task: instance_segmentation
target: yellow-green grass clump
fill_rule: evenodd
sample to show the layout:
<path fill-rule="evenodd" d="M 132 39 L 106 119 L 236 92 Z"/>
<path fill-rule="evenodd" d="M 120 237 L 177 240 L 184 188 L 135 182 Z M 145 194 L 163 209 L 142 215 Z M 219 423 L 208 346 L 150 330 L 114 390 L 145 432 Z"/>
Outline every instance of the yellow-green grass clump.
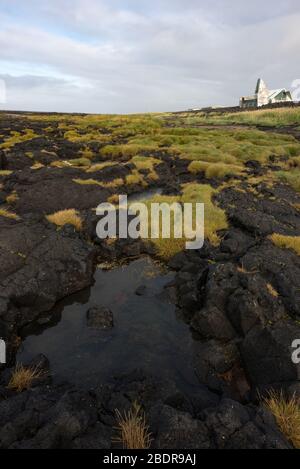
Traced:
<path fill-rule="evenodd" d="M 121 145 L 108 145 L 101 149 L 101 155 L 105 158 L 109 158 L 113 160 L 125 159 L 129 159 L 145 151 L 152 152 L 157 150 L 157 146 L 151 145 L 127 144 Z"/>
<path fill-rule="evenodd" d="M 241 172 L 244 168 L 244 163 L 249 160 L 254 160 L 258 161 L 262 164 L 269 164 L 271 157 L 278 157 L 278 160 L 282 157 L 290 158 L 295 156 L 295 164 L 300 153 L 300 145 L 293 136 L 248 129 L 215 129 L 207 128 L 193 129 L 193 135 L 189 135 L 190 129 L 169 129 L 169 132 L 180 131 L 185 131 L 188 136 L 184 138 L 172 135 L 168 136 L 175 140 L 168 150 L 184 159 L 201 162 L 201 164 L 189 166 L 195 173 L 200 167 L 200 170 L 209 168 L 205 163 L 225 165 L 229 168 L 222 166 L 213 167 L 209 170 L 213 174 L 218 173 L 220 178 L 225 174 L 235 174 Z M 190 142 L 187 138 L 191 138 Z"/>
<path fill-rule="evenodd" d="M 73 179 L 73 182 L 80 185 L 95 185 L 102 186 L 101 182 L 98 181 L 93 179 Z"/>
<path fill-rule="evenodd" d="M 0 170 L 0 176 L 5 177 L 11 175 L 13 172 L 14 171 L 8 170 Z"/>
<path fill-rule="evenodd" d="M 14 220 L 19 220 L 19 216 L 16 214 L 5 209 L 0 209 L 0 216 L 6 218 Z"/>
<path fill-rule="evenodd" d="M 13 205 L 18 199 L 18 194 L 14 190 L 11 194 L 6 197 L 6 201 L 9 205 Z"/>
<path fill-rule="evenodd" d="M 76 210 L 74 209 L 69 209 L 65 210 L 59 211 L 53 214 L 47 215 L 46 217 L 49 222 L 54 224 L 59 227 L 61 227 L 68 224 L 73 225 L 77 231 L 81 231 L 82 229 L 82 220 L 80 216 Z"/>
<path fill-rule="evenodd" d="M 200 172 L 204 172 L 207 179 L 214 178 L 223 178 L 228 175 L 236 175 L 241 173 L 241 167 L 236 165 L 220 163 L 210 163 L 203 161 L 192 161 L 189 166 L 188 169 L 192 174 L 196 174 Z"/>
<path fill-rule="evenodd" d="M 90 132 L 87 128 L 87 131 L 83 133 L 79 133 L 79 131 L 75 129 L 71 130 L 69 130 L 64 134 L 64 138 L 67 140 L 71 142 L 78 143 L 89 143 L 93 141 L 101 143 L 106 143 L 110 142 L 111 138 L 109 135 L 102 135 L 99 130 L 100 129 L 90 130 Z M 63 127 L 66 128 L 66 126 Z"/>
<path fill-rule="evenodd" d="M 0 146 L 0 148 L 4 149 L 8 149 L 19 143 L 20 143 L 31 140 L 38 137 L 38 136 L 33 130 L 29 129 L 25 129 L 24 133 L 22 133 L 15 131 L 11 131 L 11 133 L 10 137 L 6 138 L 4 142 Z"/>
<path fill-rule="evenodd" d="M 124 185 L 124 182 L 122 178 L 117 178 L 109 182 L 102 182 L 101 185 L 102 187 L 107 188 L 116 188 L 121 186 Z"/>
<path fill-rule="evenodd" d="M 131 185 L 141 185 L 144 187 L 148 186 L 147 185 L 147 183 L 144 179 L 144 177 L 142 174 L 141 175 L 137 169 L 133 169 L 135 170 L 132 170 L 131 174 L 127 175 L 126 178 L 126 184 L 130 186 Z"/>
<path fill-rule="evenodd" d="M 273 243 L 278 247 L 284 249 L 290 249 L 297 253 L 299 256 L 300 254 L 300 236 L 286 236 L 274 233 L 271 237 L 270 237 Z"/>
<path fill-rule="evenodd" d="M 95 185 L 99 186 L 103 188 L 115 188 L 120 186 L 124 184 L 124 182 L 122 178 L 117 178 L 109 182 L 102 182 L 92 179 L 73 179 L 73 183 L 74 182 L 81 185 Z"/>
<path fill-rule="evenodd" d="M 15 391 L 19 393 L 30 388 L 32 386 L 33 382 L 39 379 L 45 375 L 45 371 L 40 368 L 40 366 L 30 367 L 25 367 L 21 364 L 17 364 L 13 372 L 10 380 L 8 385 L 8 389 Z"/>
<path fill-rule="evenodd" d="M 161 160 L 158 159 L 153 157 L 137 156 L 133 157 L 131 161 L 135 166 L 138 171 L 143 170 L 148 170 L 149 172 L 147 176 L 150 180 L 154 180 L 152 181 L 158 180 L 158 176 L 155 170 L 155 166 L 161 164 Z"/>
<path fill-rule="evenodd" d="M 268 409 L 274 416 L 279 427 L 281 431 L 286 437 L 293 445 L 296 449 L 300 449 L 300 400 L 294 396 L 290 398 L 284 396 L 282 392 L 280 393 L 271 392 L 264 400 L 264 403 Z"/>
<path fill-rule="evenodd" d="M 41 169 L 45 167 L 42 163 L 38 162 L 35 162 L 31 167 L 32 170 L 37 170 Z"/>
<path fill-rule="evenodd" d="M 148 208 L 149 218 L 149 232 L 151 232 L 151 204 L 156 203 L 161 204 L 165 203 L 169 205 L 181 203 L 192 203 L 194 215 L 196 208 L 196 203 L 204 203 L 205 209 L 205 216 L 204 233 L 205 239 L 209 240 L 212 245 L 218 245 L 220 241 L 218 231 L 228 228 L 227 218 L 225 212 L 214 204 L 213 199 L 216 192 L 210 185 L 204 185 L 192 183 L 183 185 L 181 196 L 155 196 L 151 199 L 145 202 Z M 174 218 L 174 213 L 172 210 L 170 224 L 171 222 L 170 239 L 162 238 L 162 220 L 160 215 L 159 235 L 157 239 L 148 239 L 155 245 L 159 257 L 165 260 L 169 259 L 179 252 L 185 249 L 186 242 L 190 241 L 184 237 L 180 238 L 176 238 L 174 232 L 175 225 Z"/>
<path fill-rule="evenodd" d="M 117 429 L 119 435 L 114 441 L 122 443 L 124 449 L 149 449 L 151 445 L 151 435 L 149 432 L 149 427 L 147 426 L 145 414 L 142 410 L 140 405 L 134 402 L 131 409 L 123 414 L 116 410 Z"/>
<path fill-rule="evenodd" d="M 110 196 L 107 200 L 107 202 L 114 205 L 118 205 L 119 203 L 119 196 L 118 194 L 114 194 Z"/>
<path fill-rule="evenodd" d="M 181 200 L 184 203 L 204 203 L 205 209 L 205 219 L 204 230 L 205 238 L 209 240 L 212 245 L 219 245 L 220 239 L 217 232 L 228 228 L 228 223 L 225 211 L 224 211 L 213 202 L 213 197 L 218 193 L 210 185 L 194 184 L 187 184 L 183 186 L 183 194 Z"/>
<path fill-rule="evenodd" d="M 88 173 L 92 173 L 95 172 L 100 171 L 108 167 L 112 167 L 118 164 L 116 162 L 112 162 L 108 161 L 107 162 L 103 162 L 94 164 L 89 168 L 88 168 L 86 172 Z"/>
<path fill-rule="evenodd" d="M 300 169 L 296 169 L 288 171 L 280 171 L 276 173 L 277 178 L 281 181 L 290 185 L 295 191 L 300 192 Z"/>
<path fill-rule="evenodd" d="M 83 158 L 77 158 L 69 160 L 60 160 L 52 162 L 50 166 L 59 168 L 72 167 L 89 167 L 91 166 L 91 162 L 90 159 L 81 157 Z"/>
<path fill-rule="evenodd" d="M 92 160 L 94 157 L 94 152 L 90 149 L 87 147 L 84 148 L 84 149 L 80 151 L 80 152 L 81 157 L 79 158 L 89 159 L 87 160 Z"/>

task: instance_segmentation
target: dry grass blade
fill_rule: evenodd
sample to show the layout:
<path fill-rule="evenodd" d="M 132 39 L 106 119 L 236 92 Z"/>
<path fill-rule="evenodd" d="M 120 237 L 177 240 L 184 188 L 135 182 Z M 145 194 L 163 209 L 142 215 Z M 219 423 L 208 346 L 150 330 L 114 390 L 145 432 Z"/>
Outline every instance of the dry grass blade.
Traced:
<path fill-rule="evenodd" d="M 270 238 L 275 245 L 282 249 L 290 249 L 294 251 L 299 255 L 300 255 L 300 236 L 286 236 L 274 233 Z"/>
<path fill-rule="evenodd" d="M 141 408 L 141 406 L 135 402 L 134 402 L 131 409 L 127 413 L 126 411 L 123 415 L 116 409 L 117 429 L 120 435 L 115 441 L 123 443 L 123 449 L 149 449 L 151 444 L 151 435 L 149 432 L 149 428 L 146 423 L 145 415 Z"/>
<path fill-rule="evenodd" d="M 5 209 L 0 209 L 0 216 L 6 218 L 14 220 L 19 220 L 19 216 L 16 214 Z"/>
<path fill-rule="evenodd" d="M 284 392 L 276 393 L 274 391 L 269 393 L 267 397 L 263 399 L 264 403 L 266 406 L 274 416 L 281 431 L 286 437 L 294 446 L 295 448 L 300 449 L 300 400 L 294 396 L 291 398 L 286 398 L 283 393 Z"/>
<path fill-rule="evenodd" d="M 13 372 L 10 380 L 8 385 L 8 389 L 10 389 L 20 393 L 21 392 L 31 387 L 33 382 L 38 379 L 45 375 L 46 372 L 38 365 L 31 367 L 26 367 L 23 365 L 18 363 L 15 368 Z"/>
<path fill-rule="evenodd" d="M 46 217 L 48 221 L 60 227 L 65 225 L 68 224 L 73 225 L 78 232 L 82 229 L 82 221 L 78 213 L 75 209 L 69 209 L 67 210 L 63 210 L 55 213 Z"/>

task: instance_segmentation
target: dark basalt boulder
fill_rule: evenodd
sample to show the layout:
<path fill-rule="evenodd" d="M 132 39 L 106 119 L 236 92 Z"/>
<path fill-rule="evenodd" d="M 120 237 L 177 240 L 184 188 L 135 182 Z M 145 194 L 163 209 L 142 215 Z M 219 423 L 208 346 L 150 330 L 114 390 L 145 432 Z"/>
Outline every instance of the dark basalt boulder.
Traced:
<path fill-rule="evenodd" d="M 19 222 L 12 226 L 8 223 L 0 228 L 0 261 L 1 265 L 0 280 L 0 322 L 8 325 L 10 333 L 16 328 L 20 328 L 34 320 L 42 313 L 48 311 L 62 298 L 88 287 L 92 281 L 96 251 L 94 247 L 90 246 L 77 236 L 71 237 L 57 231 L 54 226 L 32 220 L 33 221 Z"/>
<path fill-rule="evenodd" d="M 98 306 L 90 308 L 87 312 L 87 326 L 95 329 L 104 330 L 110 329 L 112 328 L 114 324 L 113 313 L 107 308 L 99 306 Z"/>
<path fill-rule="evenodd" d="M 225 314 L 221 312 L 218 308 L 212 306 L 211 308 L 204 308 L 197 312 L 193 317 L 191 324 L 192 328 L 198 332 L 202 338 L 209 339 L 232 340 L 236 335 L 236 334 L 230 322 L 227 318 Z"/>
<path fill-rule="evenodd" d="M 136 289 L 135 294 L 138 296 L 145 296 L 145 295 L 147 291 L 147 287 L 145 285 L 141 285 Z"/>
<path fill-rule="evenodd" d="M 300 364 L 297 365 L 292 362 L 292 344 L 294 340 L 300 337 L 300 326 L 291 322 L 281 321 L 272 326 L 263 327 L 257 326 L 251 330 L 245 338 L 241 345 L 241 353 L 246 370 L 252 381 L 259 387 L 269 387 L 276 386 L 279 382 L 283 388 L 287 388 L 294 382 L 298 381 L 300 374 Z"/>

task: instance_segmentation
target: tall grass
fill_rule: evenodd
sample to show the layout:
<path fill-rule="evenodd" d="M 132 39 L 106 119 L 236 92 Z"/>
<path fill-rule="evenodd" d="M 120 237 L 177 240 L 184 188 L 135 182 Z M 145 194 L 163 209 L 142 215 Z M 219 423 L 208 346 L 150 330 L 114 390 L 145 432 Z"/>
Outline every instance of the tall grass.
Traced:
<path fill-rule="evenodd" d="M 21 364 L 17 364 L 13 372 L 10 380 L 8 385 L 8 389 L 13 390 L 19 393 L 30 388 L 35 380 L 39 379 L 45 375 L 45 371 L 41 369 L 39 365 L 32 367 L 26 367 Z"/>
<path fill-rule="evenodd" d="M 300 449 L 300 401 L 295 396 L 291 398 L 286 398 L 283 394 L 283 392 L 279 393 L 272 392 L 264 399 L 264 403 L 266 406 L 274 416 L 279 427 L 281 431 L 292 444 L 293 444 L 296 449 Z"/>
<path fill-rule="evenodd" d="M 123 414 L 121 414 L 119 410 L 116 410 L 117 428 L 116 428 L 120 435 L 114 440 L 122 443 L 124 449 L 149 449 L 151 445 L 151 435 L 149 432 L 149 427 L 147 426 L 145 414 L 142 410 L 140 405 L 136 402 L 134 402 L 131 409 Z"/>
<path fill-rule="evenodd" d="M 290 249 L 297 253 L 299 256 L 300 254 L 300 236 L 286 236 L 274 233 L 270 238 L 275 245 L 283 249 Z"/>
<path fill-rule="evenodd" d="M 294 125 L 300 124 L 300 107 L 289 107 L 287 108 L 277 108 L 265 110 L 263 109 L 233 113 L 223 113 L 217 112 L 208 114 L 204 112 L 193 114 L 187 113 L 179 117 L 180 121 L 190 125 L 194 124 L 237 124 L 260 125 L 276 127 Z"/>

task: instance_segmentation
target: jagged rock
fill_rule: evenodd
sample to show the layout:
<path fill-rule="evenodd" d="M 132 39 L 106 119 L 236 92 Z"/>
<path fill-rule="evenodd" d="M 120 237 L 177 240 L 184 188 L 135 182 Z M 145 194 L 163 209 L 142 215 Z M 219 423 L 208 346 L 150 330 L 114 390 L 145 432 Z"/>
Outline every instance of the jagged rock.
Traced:
<path fill-rule="evenodd" d="M 95 249 L 82 241 L 78 236 L 74 238 L 63 236 L 58 232 L 40 223 L 32 222 L 20 222 L 14 226 L 13 230 L 8 226 L 1 226 L 0 241 L 1 245 L 0 252 L 1 269 L 0 278 L 0 297 L 2 298 L 0 308 L 0 320 L 8 323 L 17 324 L 21 327 L 37 318 L 40 313 L 48 311 L 54 306 L 57 301 L 90 285 L 92 280 Z"/>
<path fill-rule="evenodd" d="M 280 383 L 283 387 L 299 380 L 300 374 L 300 365 L 297 365 L 292 362 L 292 343 L 296 338 L 300 337 L 300 327 L 286 321 L 282 321 L 272 326 L 263 327 L 258 325 L 250 331 L 241 345 L 241 352 L 245 367 L 251 379 L 252 383 L 258 386 L 270 386 Z"/>
<path fill-rule="evenodd" d="M 144 296 L 146 294 L 147 288 L 145 285 L 142 285 L 140 286 L 136 289 L 135 294 L 138 296 Z"/>
<path fill-rule="evenodd" d="M 191 324 L 192 328 L 196 330 L 203 338 L 210 339 L 232 340 L 235 336 L 235 332 L 231 324 L 223 313 L 215 307 L 209 308 L 204 308 L 197 312 L 193 317 Z"/>

